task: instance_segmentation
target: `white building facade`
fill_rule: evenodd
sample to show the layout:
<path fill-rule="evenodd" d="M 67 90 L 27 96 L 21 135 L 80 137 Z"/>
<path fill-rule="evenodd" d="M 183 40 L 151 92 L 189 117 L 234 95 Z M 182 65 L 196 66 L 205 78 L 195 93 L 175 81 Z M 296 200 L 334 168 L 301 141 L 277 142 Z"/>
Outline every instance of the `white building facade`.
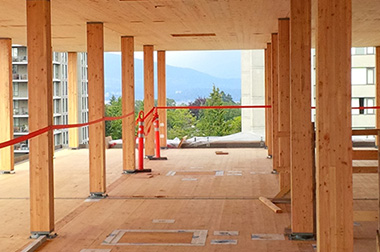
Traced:
<path fill-rule="evenodd" d="M 376 71 L 375 66 L 376 64 L 375 47 L 366 47 L 364 48 L 352 48 L 352 107 L 368 107 L 375 106 L 376 82 Z M 264 50 L 246 50 L 241 53 L 241 58 L 242 68 L 241 79 L 242 105 L 265 105 L 265 69 Z M 265 137 L 265 113 L 264 109 L 242 109 L 242 132 L 252 132 Z M 352 129 L 368 129 L 376 127 L 375 109 L 352 109 Z M 312 106 L 315 106 L 316 73 L 315 69 L 315 51 L 313 48 L 312 53 Z M 315 121 L 315 110 L 312 110 L 312 120 Z"/>
<path fill-rule="evenodd" d="M 28 71 L 27 48 L 23 46 L 17 46 L 15 44 L 12 48 L 12 67 L 13 89 L 13 100 L 14 136 L 16 138 L 29 133 L 28 120 Z M 68 124 L 68 78 L 67 53 L 61 53 L 53 52 L 52 58 L 53 60 L 53 76 L 53 121 L 54 125 L 64 124 Z M 77 92 L 81 96 L 79 109 L 80 107 L 81 122 L 87 122 L 88 118 L 87 87 L 87 59 L 85 53 L 79 53 L 78 70 L 81 74 L 79 79 L 80 83 L 78 86 L 83 87 Z M 54 143 L 56 147 L 68 146 L 68 129 L 54 130 Z M 25 154 L 29 152 L 29 145 L 28 140 L 15 145 L 14 153 Z M 80 143 L 84 144 L 88 143 L 88 127 L 83 127 L 80 132 Z"/>

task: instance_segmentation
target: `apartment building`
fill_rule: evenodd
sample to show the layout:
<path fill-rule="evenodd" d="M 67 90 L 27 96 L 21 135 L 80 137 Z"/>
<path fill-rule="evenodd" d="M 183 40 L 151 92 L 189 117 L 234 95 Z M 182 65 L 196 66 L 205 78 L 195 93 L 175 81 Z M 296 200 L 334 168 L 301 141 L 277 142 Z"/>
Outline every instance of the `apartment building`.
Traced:
<path fill-rule="evenodd" d="M 352 48 L 352 107 L 371 106 L 375 106 L 375 82 L 376 84 L 375 71 L 376 59 L 374 47 L 362 47 L 358 48 Z M 242 105 L 260 105 L 264 104 L 264 85 L 265 81 L 264 76 L 264 50 L 243 50 L 241 59 L 242 65 Z M 264 136 L 264 131 L 265 115 L 262 109 L 242 109 L 242 132 L 253 132 Z M 375 128 L 375 109 L 352 109 L 352 127 L 355 129 L 362 129 Z M 315 54 L 314 48 L 312 51 L 312 106 L 315 106 L 316 81 Z M 312 110 L 312 120 L 315 121 L 315 110 Z"/>
<path fill-rule="evenodd" d="M 352 55 L 352 75 L 351 79 L 352 89 L 352 107 L 368 107 L 375 106 L 376 82 L 376 77 L 375 70 L 376 62 L 375 47 L 357 47 L 351 49 Z M 376 127 L 375 110 L 373 109 L 352 109 L 352 129 L 368 129 Z M 313 100 L 313 105 L 315 105 L 316 74 L 315 67 L 315 49 L 311 52 L 313 56 L 312 67 Z M 315 109 L 313 112 L 313 120 L 315 120 Z"/>
<path fill-rule="evenodd" d="M 13 82 L 14 136 L 16 138 L 29 133 L 28 120 L 28 70 L 27 47 L 14 45 L 12 48 L 12 68 Z M 68 123 L 68 76 L 67 53 L 63 53 L 53 52 L 52 58 L 53 70 L 53 117 L 53 123 L 56 125 Z M 78 63 L 77 61 L 78 71 L 78 94 L 80 97 L 78 107 L 80 110 L 78 122 L 88 122 L 87 67 L 87 57 L 85 53 L 78 53 Z M 54 130 L 54 143 L 57 148 L 68 145 L 68 129 Z M 18 154 L 25 154 L 29 152 L 29 147 L 28 140 L 15 145 L 14 152 Z M 84 144 L 88 143 L 88 127 L 84 127 L 80 129 L 80 143 Z"/>

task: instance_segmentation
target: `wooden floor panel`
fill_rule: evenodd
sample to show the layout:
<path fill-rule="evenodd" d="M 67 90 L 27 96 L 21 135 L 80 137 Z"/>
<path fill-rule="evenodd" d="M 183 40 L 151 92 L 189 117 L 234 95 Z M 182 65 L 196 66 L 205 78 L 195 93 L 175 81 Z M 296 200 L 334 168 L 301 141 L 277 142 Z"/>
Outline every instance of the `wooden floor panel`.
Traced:
<path fill-rule="evenodd" d="M 88 150 L 64 150 L 55 153 L 55 213 L 57 238 L 50 240 L 41 247 L 38 251 L 80 251 L 84 249 L 113 249 L 110 251 L 142 251 L 147 252 L 176 251 L 269 251 L 282 251 L 286 252 L 299 251 L 314 251 L 311 245 L 316 242 L 300 242 L 284 240 L 260 241 L 251 240 L 251 234 L 283 234 L 285 228 L 290 227 L 290 205 L 279 205 L 285 212 L 277 215 L 258 200 L 258 196 L 273 197 L 278 191 L 278 176 L 271 173 L 271 160 L 266 159 L 266 149 L 228 149 L 229 155 L 215 155 L 216 149 L 171 149 L 162 151 L 162 155 L 168 157 L 168 161 L 155 161 L 145 160 L 145 167 L 154 169 L 152 175 L 140 174 L 122 176 L 121 149 L 109 149 L 107 153 L 107 192 L 110 196 L 97 202 L 84 202 L 88 194 Z M 29 213 L 28 162 L 16 165 L 16 175 L 0 176 L 0 209 L 2 216 L 0 223 L 0 251 L 15 251 L 29 242 Z M 137 230 L 209 230 L 205 246 L 146 246 L 102 245 L 102 243 L 113 231 L 118 229 Z M 366 211 L 377 209 L 377 174 L 354 174 L 354 210 Z M 375 242 L 374 237 L 376 222 L 357 222 L 354 227 L 355 243 L 355 252 L 374 251 Z M 210 244 L 212 239 L 237 239 L 237 245 Z M 215 236 L 213 231 L 239 231 L 239 236 Z M 174 219 L 175 223 L 153 223 L 153 219 Z M 206 175 L 201 172 L 224 171 L 224 176 Z M 193 171 L 193 175 L 185 174 L 166 175 L 170 172 Z"/>

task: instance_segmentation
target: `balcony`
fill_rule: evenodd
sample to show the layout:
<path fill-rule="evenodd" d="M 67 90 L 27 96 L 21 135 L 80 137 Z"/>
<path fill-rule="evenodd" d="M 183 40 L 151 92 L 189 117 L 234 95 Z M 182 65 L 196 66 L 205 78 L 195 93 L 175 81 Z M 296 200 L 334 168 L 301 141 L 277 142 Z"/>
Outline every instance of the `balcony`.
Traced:
<path fill-rule="evenodd" d="M 24 135 L 29 133 L 28 125 L 22 125 L 18 126 L 14 126 L 14 131 L 13 131 L 15 135 Z"/>
<path fill-rule="evenodd" d="M 14 114 L 13 112 L 14 117 L 28 117 L 28 108 L 24 107 L 25 108 L 14 108 Z"/>
<path fill-rule="evenodd" d="M 13 81 L 27 81 L 28 79 L 28 75 L 26 74 L 14 74 L 12 75 Z"/>
<path fill-rule="evenodd" d="M 17 57 L 12 57 L 12 63 L 22 63 L 27 64 L 28 61 L 27 56 L 19 56 Z"/>

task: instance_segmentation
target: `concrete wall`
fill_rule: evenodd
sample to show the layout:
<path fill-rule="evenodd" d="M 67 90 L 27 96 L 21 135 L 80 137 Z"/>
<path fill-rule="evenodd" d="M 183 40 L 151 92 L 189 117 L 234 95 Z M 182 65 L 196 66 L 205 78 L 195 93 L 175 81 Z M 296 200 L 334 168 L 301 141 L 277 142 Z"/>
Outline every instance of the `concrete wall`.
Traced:
<path fill-rule="evenodd" d="M 241 77 L 242 105 L 265 105 L 265 73 L 264 50 L 244 50 L 241 54 L 241 59 L 242 75 Z M 258 109 L 242 109 L 242 132 L 252 132 L 258 134 L 264 138 L 265 134 L 265 109 Z"/>

